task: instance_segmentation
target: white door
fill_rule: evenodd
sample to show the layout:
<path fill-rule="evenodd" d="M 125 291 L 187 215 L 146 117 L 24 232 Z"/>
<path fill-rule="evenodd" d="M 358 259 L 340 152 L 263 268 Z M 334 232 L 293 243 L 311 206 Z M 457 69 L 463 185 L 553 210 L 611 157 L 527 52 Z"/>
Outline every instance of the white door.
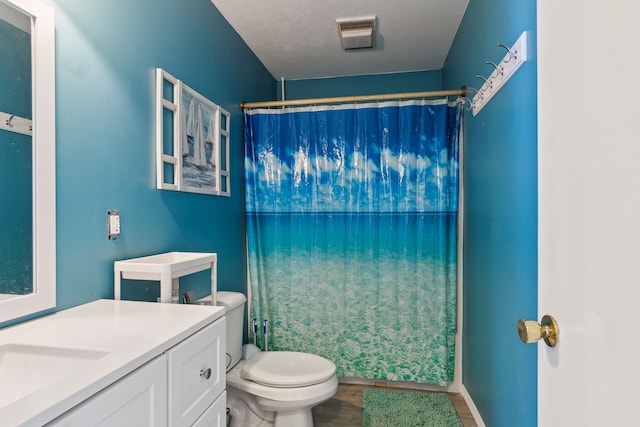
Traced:
<path fill-rule="evenodd" d="M 629 0 L 538 0 L 539 208 L 539 316 L 550 313 L 557 319 L 560 329 L 560 343 L 553 349 L 539 342 L 538 402 L 539 426 L 623 426 L 640 425 L 640 393 L 636 390 L 640 379 L 640 344 L 637 339 L 640 324 L 636 316 L 640 309 L 640 24 L 640 2 Z"/>

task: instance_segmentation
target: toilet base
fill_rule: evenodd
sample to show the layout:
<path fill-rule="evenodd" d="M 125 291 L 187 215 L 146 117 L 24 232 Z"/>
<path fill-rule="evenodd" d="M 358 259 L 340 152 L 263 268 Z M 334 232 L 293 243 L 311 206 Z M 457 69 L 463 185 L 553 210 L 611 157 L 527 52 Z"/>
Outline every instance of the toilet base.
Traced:
<path fill-rule="evenodd" d="M 283 412 L 276 412 L 274 427 L 313 427 L 314 425 L 312 416 L 312 412 L 310 408 L 300 409 L 302 410 Z"/>
<path fill-rule="evenodd" d="M 275 416 L 274 412 L 266 411 L 257 405 L 253 396 L 229 386 L 227 386 L 227 406 L 229 409 L 230 420 L 227 427 L 270 427 L 274 426 Z"/>
<path fill-rule="evenodd" d="M 228 427 L 314 427 L 311 406 L 305 406 L 301 408 L 297 405 L 291 405 L 286 402 L 276 402 L 271 400 L 253 396 L 243 391 L 239 390 L 227 385 L 227 406 L 229 407 L 231 419 Z"/>

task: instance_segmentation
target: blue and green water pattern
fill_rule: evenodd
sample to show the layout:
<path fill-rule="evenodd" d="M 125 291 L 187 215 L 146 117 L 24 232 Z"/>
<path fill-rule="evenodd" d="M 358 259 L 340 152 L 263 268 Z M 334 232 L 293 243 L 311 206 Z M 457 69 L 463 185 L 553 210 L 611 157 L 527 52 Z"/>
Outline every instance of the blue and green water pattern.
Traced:
<path fill-rule="evenodd" d="M 311 352 L 325 357 L 336 363 L 338 376 L 438 384 L 443 385 L 453 379 L 456 323 L 457 243 L 457 193 L 458 165 L 457 132 L 450 124 L 459 125 L 459 110 L 444 103 L 412 102 L 378 104 L 374 107 L 293 109 L 289 112 L 257 110 L 245 116 L 247 207 L 247 230 L 252 301 L 250 316 L 269 320 L 269 349 Z M 262 333 L 258 333 L 258 342 L 264 346 Z"/>

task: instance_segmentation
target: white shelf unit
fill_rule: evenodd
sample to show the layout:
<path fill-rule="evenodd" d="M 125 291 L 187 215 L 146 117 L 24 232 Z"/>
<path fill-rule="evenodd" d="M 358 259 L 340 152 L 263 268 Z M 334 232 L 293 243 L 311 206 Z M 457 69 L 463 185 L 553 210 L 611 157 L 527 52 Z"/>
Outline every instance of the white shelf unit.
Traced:
<path fill-rule="evenodd" d="M 119 261 L 114 262 L 114 299 L 119 300 L 121 296 L 121 279 L 144 280 L 153 280 L 160 281 L 160 303 L 171 303 L 172 289 L 177 288 L 179 297 L 179 278 L 194 273 L 211 269 L 211 294 L 212 302 L 215 306 L 216 300 L 217 278 L 217 253 L 168 252 L 167 253 Z"/>

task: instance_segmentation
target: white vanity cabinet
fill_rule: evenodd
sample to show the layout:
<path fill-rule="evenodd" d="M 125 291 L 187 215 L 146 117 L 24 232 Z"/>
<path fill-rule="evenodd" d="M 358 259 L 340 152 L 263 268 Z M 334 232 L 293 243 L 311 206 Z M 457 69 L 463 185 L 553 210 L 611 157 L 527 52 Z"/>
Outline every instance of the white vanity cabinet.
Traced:
<path fill-rule="evenodd" d="M 191 426 L 200 418 L 213 420 L 213 422 L 201 421 L 201 425 L 212 427 L 225 427 L 216 420 L 226 420 L 225 367 L 225 353 L 223 347 L 226 329 L 225 323 L 226 319 L 222 318 L 198 332 L 143 366 L 71 410 L 48 425 L 59 427 L 88 427 L 93 426 L 134 427 L 143 426 L 156 427 L 167 426 L 174 427 Z"/>
<path fill-rule="evenodd" d="M 162 355 L 102 391 L 47 425 L 47 427 L 115 426 L 166 427 L 167 421 L 166 402 L 167 398 L 166 363 L 166 356 Z"/>
<path fill-rule="evenodd" d="M 26 348 L 39 352 L 37 356 L 49 361 L 54 370 L 62 354 L 78 357 L 87 354 L 92 355 L 93 359 L 83 361 L 46 384 L 34 380 L 33 392 L 12 398 L 11 393 L 0 394 L 0 425 L 76 427 L 98 426 L 129 427 L 149 426 L 158 427 L 171 426 L 224 427 L 226 423 L 226 376 L 225 367 L 226 320 L 223 307 L 176 304 L 163 304 L 128 301 L 99 300 L 0 331 L 0 352 Z M 12 384 L 2 383 L 0 387 L 11 390 Z M 45 352 L 53 352 L 48 359 Z"/>
<path fill-rule="evenodd" d="M 226 390 L 196 421 L 191 427 L 222 427 L 226 426 Z"/>
<path fill-rule="evenodd" d="M 226 318 L 217 321 L 173 348 L 166 353 L 168 361 L 168 414 L 170 426 L 191 426 L 220 396 L 224 392 L 226 385 L 226 374 L 224 362 L 226 353 L 224 347 L 226 331 Z M 223 408 L 226 412 L 226 398 Z"/>

